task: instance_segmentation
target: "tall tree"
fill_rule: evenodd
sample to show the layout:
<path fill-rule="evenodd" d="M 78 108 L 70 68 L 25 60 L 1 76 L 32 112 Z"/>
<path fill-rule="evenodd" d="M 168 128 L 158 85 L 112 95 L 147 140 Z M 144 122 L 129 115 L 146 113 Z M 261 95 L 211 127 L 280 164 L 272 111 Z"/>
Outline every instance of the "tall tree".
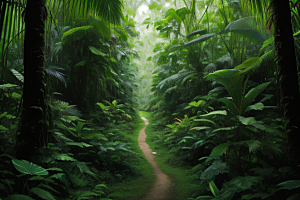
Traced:
<path fill-rule="evenodd" d="M 44 53 L 45 41 L 45 22 L 47 17 L 46 4 L 46 0 L 27 0 L 25 19 L 25 25 L 26 23 L 25 31 L 24 54 L 24 75 L 23 98 L 23 106 L 21 118 L 21 123 L 18 132 L 16 158 L 30 160 L 32 155 L 34 155 L 36 149 L 43 146 L 46 142 L 48 128 L 47 127 L 48 122 L 47 119 L 47 109 L 45 89 L 45 57 Z"/>
<path fill-rule="evenodd" d="M 257 16 L 261 24 L 265 24 L 267 20 L 266 12 L 268 7 L 271 9 L 269 20 L 269 25 L 273 25 L 275 41 L 275 45 L 276 61 L 279 68 L 278 72 L 279 76 L 280 96 L 281 100 L 280 105 L 282 111 L 282 115 L 284 119 L 285 132 L 288 133 L 289 141 L 291 145 L 290 154 L 287 158 L 290 165 L 299 172 L 300 156 L 299 158 L 300 146 L 297 142 L 300 124 L 300 118 L 299 91 L 297 67 L 294 45 L 293 33 L 291 21 L 291 11 L 289 3 L 289 0 L 247 0 L 250 4 L 253 14 Z M 246 0 L 242 0 L 243 3 Z"/>
<path fill-rule="evenodd" d="M 122 8 L 122 0 L 96 0 L 73 0 L 72 2 L 63 0 L 64 1 L 56 0 L 52 1 L 40 0 L 26 0 L 25 21 L 25 31 L 24 54 L 24 76 L 23 99 L 23 103 L 20 126 L 18 130 L 17 143 L 15 151 L 16 158 L 30 160 L 38 148 L 47 144 L 49 136 L 49 132 L 48 128 L 51 123 L 50 116 L 47 111 L 45 75 L 45 57 L 44 53 L 45 45 L 46 25 L 47 15 L 52 16 L 47 19 L 53 22 L 58 10 L 62 8 L 62 11 L 66 20 L 71 20 L 77 18 L 78 16 L 87 17 L 90 15 L 98 15 L 109 24 L 120 24 L 122 17 L 123 19 Z M 50 11 L 53 7 L 54 14 Z"/>
<path fill-rule="evenodd" d="M 300 159 L 299 154 L 300 150 L 300 146 L 298 142 L 299 137 L 300 123 L 299 87 L 298 82 L 298 76 L 296 58 L 295 54 L 293 33 L 291 21 L 291 13 L 290 9 L 289 0 L 273 0 L 272 5 L 272 9 L 271 18 L 273 22 L 274 30 L 275 43 L 276 61 L 279 67 L 279 72 L 278 70 L 279 78 L 280 90 L 281 102 L 280 102 L 283 113 L 285 129 L 289 136 L 289 139 L 292 146 L 290 152 L 292 156 L 291 157 L 290 164 L 295 168 L 293 169 L 298 169 L 300 164 Z"/>

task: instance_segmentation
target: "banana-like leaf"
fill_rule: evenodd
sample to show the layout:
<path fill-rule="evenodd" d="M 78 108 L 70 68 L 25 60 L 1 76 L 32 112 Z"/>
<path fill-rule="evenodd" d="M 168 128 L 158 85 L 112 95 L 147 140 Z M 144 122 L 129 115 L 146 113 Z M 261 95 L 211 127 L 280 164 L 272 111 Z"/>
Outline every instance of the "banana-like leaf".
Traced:
<path fill-rule="evenodd" d="M 8 84 L 10 83 L 6 84 L 0 85 L 0 89 L 5 89 L 15 87 L 19 85 L 12 84 Z"/>
<path fill-rule="evenodd" d="M 205 34 L 208 32 L 205 30 L 198 30 L 196 31 L 195 31 L 187 35 L 186 37 L 189 38 L 193 36 L 198 34 L 201 35 Z"/>
<path fill-rule="evenodd" d="M 210 189 L 214 196 L 217 197 L 218 197 L 220 193 L 219 189 L 218 189 L 213 181 L 212 180 L 209 184 Z"/>
<path fill-rule="evenodd" d="M 239 110 L 237 106 L 230 100 L 225 98 L 221 98 L 220 100 L 219 98 L 219 101 L 225 103 L 228 108 L 233 114 L 238 115 L 239 115 Z"/>
<path fill-rule="evenodd" d="M 272 82 L 266 82 L 268 83 L 264 83 L 256 87 L 251 89 L 245 96 L 245 97 L 242 102 L 240 114 L 242 116 L 247 108 L 256 97 Z"/>
<path fill-rule="evenodd" d="M 265 130 L 263 131 L 267 130 L 268 127 L 262 122 L 260 121 L 256 121 L 254 117 L 250 117 L 246 118 L 241 116 L 239 117 L 239 121 L 243 124 L 247 126 L 249 125 L 253 126 L 258 129 L 263 130 Z"/>
<path fill-rule="evenodd" d="M 200 127 L 194 127 L 191 129 L 189 130 L 201 130 L 208 129 L 212 128 L 207 126 L 204 126 Z"/>
<path fill-rule="evenodd" d="M 48 200 L 55 200 L 55 198 L 47 191 L 39 188 L 35 188 L 35 187 L 30 190 L 30 191 L 43 199 Z"/>
<path fill-rule="evenodd" d="M 89 46 L 90 51 L 95 54 L 100 56 L 105 57 L 106 55 L 102 52 L 96 48 L 92 46 Z"/>
<path fill-rule="evenodd" d="M 213 111 L 209 113 L 202 115 L 199 116 L 203 117 L 213 115 L 227 115 L 227 111 L 223 110 L 218 110 L 220 111 Z"/>
<path fill-rule="evenodd" d="M 189 42 L 184 44 L 183 46 L 182 44 L 182 47 L 186 47 L 191 46 L 197 44 L 201 42 L 203 42 L 211 38 L 217 34 L 215 33 L 210 33 L 212 34 L 207 34 L 200 37 Z"/>
<path fill-rule="evenodd" d="M 262 44 L 265 40 L 259 32 L 255 30 L 249 29 L 245 29 L 243 30 L 232 30 L 231 32 L 242 35 L 245 37 L 249 38 L 251 40 L 256 44 Z"/>
<path fill-rule="evenodd" d="M 207 74 L 207 80 L 209 80 L 213 79 L 225 86 L 225 87 L 229 94 L 232 98 L 234 103 L 238 108 L 242 100 L 243 95 L 242 91 L 243 81 L 243 76 L 239 75 L 239 70 L 235 69 L 226 69 L 224 70 L 219 70 L 209 74 L 208 76 Z"/>
<path fill-rule="evenodd" d="M 78 146 L 82 148 L 87 147 L 91 147 L 94 145 L 90 145 L 86 143 L 82 142 L 69 142 L 65 143 L 68 145 Z"/>
<path fill-rule="evenodd" d="M 216 125 L 216 123 L 210 120 L 206 119 L 194 119 L 194 121 L 203 122 L 208 122 L 213 124 Z"/>
<path fill-rule="evenodd" d="M 231 127 L 225 127 L 216 129 L 211 132 L 213 133 L 219 131 L 225 131 L 232 130 L 236 128 L 237 128 L 237 126 L 233 126 Z"/>
<path fill-rule="evenodd" d="M 224 30 L 225 31 L 230 31 L 240 29 L 248 29 L 253 27 L 253 17 L 251 16 L 252 17 L 248 17 L 242 18 L 230 23 L 231 24 L 228 24 Z"/>
<path fill-rule="evenodd" d="M 47 175 L 49 174 L 46 169 L 45 169 L 38 165 L 32 163 L 25 160 L 21 160 L 13 159 L 12 162 L 14 166 L 17 170 L 23 174 L 38 175 Z"/>
<path fill-rule="evenodd" d="M 290 180 L 288 181 L 283 182 L 279 184 L 277 185 L 282 187 L 279 189 L 286 189 L 290 190 L 298 188 L 300 188 L 300 180 Z"/>

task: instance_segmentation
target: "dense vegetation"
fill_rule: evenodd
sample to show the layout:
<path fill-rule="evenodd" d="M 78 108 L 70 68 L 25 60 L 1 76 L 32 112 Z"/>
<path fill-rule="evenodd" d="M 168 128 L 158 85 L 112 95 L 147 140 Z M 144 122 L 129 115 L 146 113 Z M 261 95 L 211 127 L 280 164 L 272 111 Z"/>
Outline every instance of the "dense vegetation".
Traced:
<path fill-rule="evenodd" d="M 299 160 L 298 129 L 300 125 L 299 86 L 300 31 L 299 0 L 170 0 L 166 1 L 118 0 L 0 0 L 0 135 L 0 199 L 16 200 L 21 199 L 138 199 L 146 193 L 154 179 L 151 167 L 138 147 L 137 140 L 139 130 L 144 127 L 140 114 L 151 121 L 146 131 L 151 149 L 161 154 L 157 161 L 165 172 L 174 175 L 177 183 L 177 199 L 300 199 Z"/>

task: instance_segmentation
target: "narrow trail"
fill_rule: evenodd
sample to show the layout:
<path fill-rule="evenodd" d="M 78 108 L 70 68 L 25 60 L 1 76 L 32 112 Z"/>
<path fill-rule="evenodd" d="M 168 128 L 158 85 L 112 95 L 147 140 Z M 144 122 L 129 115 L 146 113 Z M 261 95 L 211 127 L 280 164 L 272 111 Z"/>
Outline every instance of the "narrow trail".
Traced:
<path fill-rule="evenodd" d="M 155 180 L 154 187 L 149 190 L 148 193 L 140 200 L 175 200 L 174 196 L 175 192 L 173 191 L 174 189 L 174 183 L 173 183 L 169 180 L 168 179 L 167 175 L 163 173 L 157 164 L 154 160 L 154 156 L 152 153 L 152 151 L 149 146 L 146 142 L 146 137 L 145 130 L 148 124 L 148 120 L 143 117 L 142 116 L 143 121 L 144 121 L 146 126 L 141 130 L 139 134 L 138 141 L 139 146 L 146 158 L 152 165 L 154 169 L 155 176 Z"/>

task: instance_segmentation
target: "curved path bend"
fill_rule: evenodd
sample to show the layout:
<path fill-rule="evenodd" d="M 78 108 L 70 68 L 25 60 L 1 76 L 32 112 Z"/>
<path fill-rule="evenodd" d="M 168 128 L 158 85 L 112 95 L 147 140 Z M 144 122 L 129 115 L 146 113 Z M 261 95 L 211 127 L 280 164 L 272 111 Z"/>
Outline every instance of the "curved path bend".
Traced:
<path fill-rule="evenodd" d="M 149 146 L 146 142 L 146 137 L 145 130 L 148 124 L 148 120 L 143 117 L 142 118 L 146 126 L 141 130 L 139 134 L 138 141 L 139 146 L 146 158 L 152 165 L 154 169 L 155 176 L 155 180 L 154 187 L 149 190 L 147 194 L 143 196 L 141 200 L 175 200 L 174 195 L 171 188 L 174 184 L 168 179 L 167 175 L 163 173 L 157 164 L 154 160 L 154 156 L 152 153 L 152 151 Z"/>

